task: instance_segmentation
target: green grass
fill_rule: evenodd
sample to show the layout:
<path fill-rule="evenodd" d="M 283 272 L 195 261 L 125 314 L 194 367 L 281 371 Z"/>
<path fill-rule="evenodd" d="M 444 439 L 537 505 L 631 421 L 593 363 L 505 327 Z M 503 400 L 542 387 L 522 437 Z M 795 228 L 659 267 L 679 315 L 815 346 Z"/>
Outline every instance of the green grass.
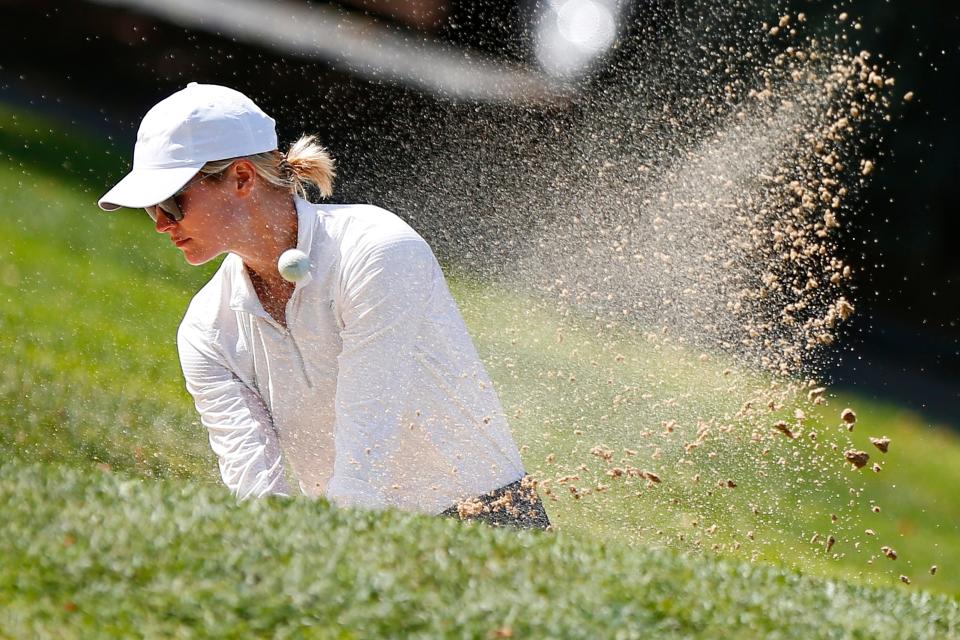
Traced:
<path fill-rule="evenodd" d="M 508 629 L 514 637 L 725 638 L 946 638 L 960 633 L 960 605 L 947 597 L 851 585 L 847 582 L 807 577 L 769 567 L 675 553 L 636 553 L 618 546 L 547 534 L 508 531 L 392 512 L 379 514 L 333 509 L 323 502 L 275 499 L 236 504 L 224 491 L 184 481 L 147 482 L 56 467 L 15 463 L 0 467 L 0 499 L 5 521 L 0 551 L 0 634 L 18 638 L 158 637 L 314 637 L 318 638 L 451 637 L 489 638 Z"/>
<path fill-rule="evenodd" d="M 101 214 L 94 205 L 103 187 L 119 174 L 118 159 L 81 135 L 0 106 L 0 204 L 7 228 L 0 269 L 0 638 L 52 634 L 64 624 L 76 635 L 129 635 L 131 628 L 156 637 L 199 635 L 216 624 L 271 632 L 306 628 L 321 637 L 485 635 L 500 625 L 570 636 L 596 635 L 710 637 L 720 628 L 738 636 L 943 637 L 956 633 L 956 601 L 924 595 L 924 590 L 960 595 L 960 504 L 960 439 L 947 428 L 930 426 L 922 417 L 852 396 L 830 398 L 830 406 L 810 411 L 821 435 L 818 442 L 773 440 L 766 458 L 740 432 L 683 457 L 672 451 L 700 417 L 729 415 L 739 409 L 717 357 L 703 364 L 687 346 L 646 339 L 635 331 L 560 317 L 546 305 L 459 274 L 450 283 L 503 399 L 529 470 L 553 479 L 586 462 L 581 488 L 607 482 L 611 489 L 576 500 L 546 501 L 560 534 L 545 536 L 499 532 L 398 514 L 356 514 L 300 500 L 235 506 L 220 486 L 213 458 L 182 382 L 173 338 L 186 303 L 214 267 L 192 268 L 152 232 L 148 218 L 135 212 Z M 611 481 L 588 449 L 600 443 L 643 450 L 643 466 L 659 472 L 665 481 L 654 488 Z M 848 471 L 830 450 L 830 443 L 872 450 L 866 436 L 886 434 L 894 440 L 881 474 Z M 676 439 L 643 440 L 639 433 L 671 418 L 681 423 Z M 843 406 L 855 406 L 861 419 L 853 435 L 835 427 Z M 839 540 L 831 553 L 807 541 L 815 533 Z M 897 548 L 899 560 L 873 559 L 881 543 Z M 764 379 L 737 371 L 731 384 L 756 384 Z M 716 481 L 734 476 L 738 489 L 716 491 Z M 667 452 L 660 460 L 649 456 L 654 444 Z M 900 573 L 910 575 L 913 586 L 899 585 Z"/>

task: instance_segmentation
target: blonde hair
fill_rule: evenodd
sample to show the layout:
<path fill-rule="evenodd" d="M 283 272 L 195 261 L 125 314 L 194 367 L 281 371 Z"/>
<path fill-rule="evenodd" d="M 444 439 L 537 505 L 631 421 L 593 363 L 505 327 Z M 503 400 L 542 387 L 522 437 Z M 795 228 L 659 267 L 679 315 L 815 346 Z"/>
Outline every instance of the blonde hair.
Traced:
<path fill-rule="evenodd" d="M 332 196 L 335 173 L 335 162 L 326 149 L 317 143 L 315 136 L 303 135 L 285 153 L 275 150 L 248 156 L 207 162 L 200 172 L 207 175 L 220 173 L 237 160 L 246 159 L 254 165 L 259 176 L 271 185 L 305 198 L 307 185 L 314 185 L 324 197 Z"/>

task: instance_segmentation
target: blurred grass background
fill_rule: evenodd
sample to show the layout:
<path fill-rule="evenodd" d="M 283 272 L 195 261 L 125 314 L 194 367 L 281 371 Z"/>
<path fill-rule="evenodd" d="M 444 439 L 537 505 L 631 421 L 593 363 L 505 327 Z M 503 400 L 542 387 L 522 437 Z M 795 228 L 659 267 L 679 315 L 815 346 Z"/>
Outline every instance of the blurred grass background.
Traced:
<path fill-rule="evenodd" d="M 135 212 L 101 213 L 94 203 L 107 184 L 121 174 L 123 161 L 77 130 L 0 105 L 0 204 L 3 208 L 4 236 L 0 275 L 0 455 L 9 464 L 63 464 L 91 475 L 105 469 L 131 477 L 188 481 L 219 490 L 215 461 L 182 382 L 175 346 L 176 328 L 190 298 L 216 267 L 189 268 L 176 250 L 154 234 L 148 217 Z M 764 481 L 754 474 L 743 443 L 732 439 L 718 461 L 691 458 L 707 483 L 737 473 L 737 491 L 690 492 L 691 468 L 658 469 L 665 481 L 653 489 L 619 485 L 581 500 L 546 501 L 557 528 L 576 538 L 627 547 L 702 549 L 726 557 L 757 560 L 860 583 L 897 584 L 898 573 L 909 574 L 913 587 L 960 595 L 960 438 L 950 425 L 930 425 L 923 416 L 847 394 L 807 412 L 824 424 L 836 423 L 841 407 L 856 406 L 860 425 L 855 433 L 823 433 L 819 446 L 852 441 L 885 464 L 882 474 L 843 471 L 812 484 L 817 468 L 779 476 L 773 467 Z M 450 284 L 501 395 L 529 470 L 548 477 L 557 469 L 575 465 L 597 443 L 620 449 L 634 445 L 636 429 L 657 425 L 674 410 L 645 404 L 636 392 L 620 409 L 610 409 L 614 396 L 649 385 L 661 397 L 680 397 L 689 415 L 730 412 L 729 400 L 703 379 L 720 377 L 724 365 L 713 362 L 693 369 L 677 354 L 625 334 L 597 337 L 590 328 L 550 314 L 548 306 L 518 298 L 451 268 Z M 836 557 L 806 540 L 815 532 L 822 537 L 837 532 Z M 783 440 L 772 453 L 806 461 L 798 442 Z M 868 445 L 867 435 L 887 435 L 894 441 L 885 457 Z M 882 543 L 897 548 L 900 560 L 867 562 Z M 605 481 L 605 467 L 594 465 L 583 472 L 585 486 Z M 40 523 L 18 522 L 27 535 Z M 880 515 L 868 511 L 872 503 L 883 506 Z M 933 563 L 941 568 L 935 577 L 927 571 Z M 19 510 L 17 517 L 30 519 L 30 511 Z M 861 493 L 851 502 L 850 487 Z"/>

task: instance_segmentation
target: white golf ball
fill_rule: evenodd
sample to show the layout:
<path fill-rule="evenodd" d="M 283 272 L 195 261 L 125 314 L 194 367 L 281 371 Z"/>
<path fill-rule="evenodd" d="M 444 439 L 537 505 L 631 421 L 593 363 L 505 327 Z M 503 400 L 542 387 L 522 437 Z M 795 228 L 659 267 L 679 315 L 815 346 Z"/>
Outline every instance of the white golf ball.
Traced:
<path fill-rule="evenodd" d="M 310 262 L 308 256 L 303 252 L 297 249 L 290 249 L 282 253 L 278 261 L 278 270 L 281 276 L 286 280 L 293 283 L 299 282 L 306 276 L 310 269 Z"/>

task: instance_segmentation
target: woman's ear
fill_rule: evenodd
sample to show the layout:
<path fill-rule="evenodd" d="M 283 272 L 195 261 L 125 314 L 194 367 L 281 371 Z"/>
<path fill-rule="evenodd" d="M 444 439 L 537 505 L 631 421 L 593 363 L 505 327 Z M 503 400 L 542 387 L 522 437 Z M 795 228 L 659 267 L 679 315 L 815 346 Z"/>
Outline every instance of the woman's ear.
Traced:
<path fill-rule="evenodd" d="M 231 166 L 231 181 L 236 185 L 237 195 L 245 197 L 252 193 L 254 189 L 256 181 L 256 170 L 252 163 L 247 160 L 238 160 Z"/>

